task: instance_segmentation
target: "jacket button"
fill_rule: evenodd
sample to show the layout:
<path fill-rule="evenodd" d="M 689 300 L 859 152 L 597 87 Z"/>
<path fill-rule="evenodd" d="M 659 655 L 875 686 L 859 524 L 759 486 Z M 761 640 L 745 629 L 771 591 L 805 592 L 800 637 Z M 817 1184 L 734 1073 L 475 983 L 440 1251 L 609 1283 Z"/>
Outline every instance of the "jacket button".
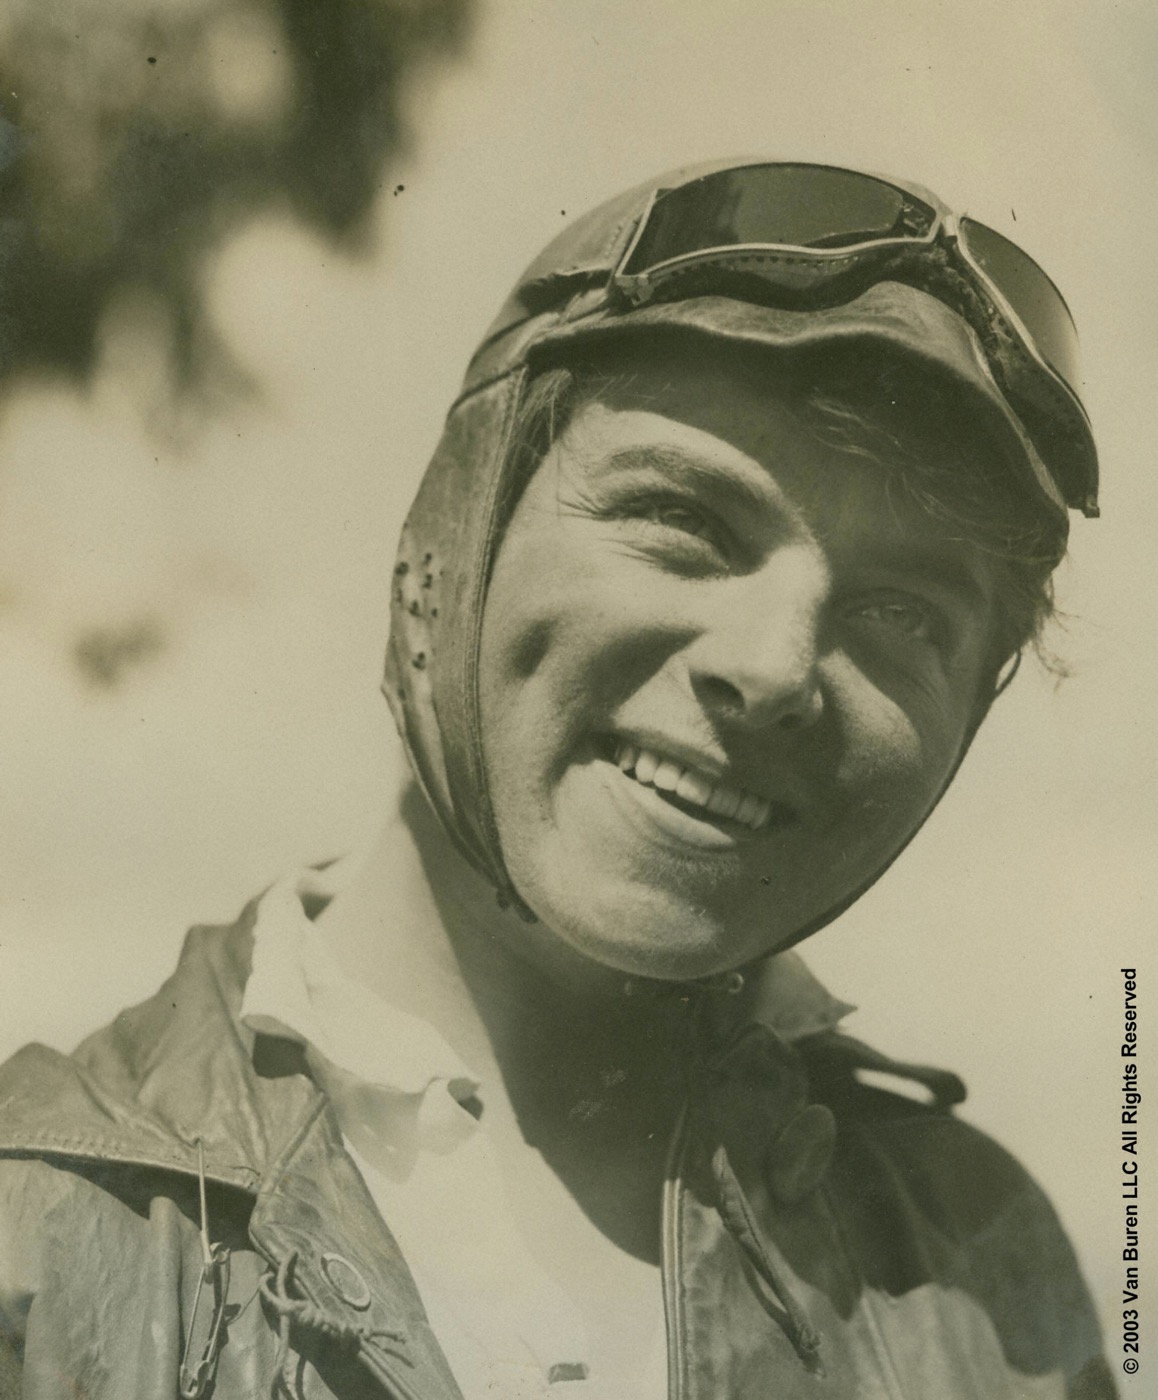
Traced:
<path fill-rule="evenodd" d="M 831 1111 L 822 1104 L 810 1104 L 793 1116 L 775 1139 L 767 1159 L 768 1184 L 773 1194 L 782 1205 L 793 1205 L 800 1203 L 817 1188 L 828 1166 L 835 1145 L 836 1125 Z"/>
<path fill-rule="evenodd" d="M 339 1298 L 349 1306 L 360 1311 L 369 1308 L 371 1301 L 371 1295 L 368 1285 L 358 1269 L 338 1253 L 326 1253 L 321 1256 L 320 1262 L 321 1270 Z"/>

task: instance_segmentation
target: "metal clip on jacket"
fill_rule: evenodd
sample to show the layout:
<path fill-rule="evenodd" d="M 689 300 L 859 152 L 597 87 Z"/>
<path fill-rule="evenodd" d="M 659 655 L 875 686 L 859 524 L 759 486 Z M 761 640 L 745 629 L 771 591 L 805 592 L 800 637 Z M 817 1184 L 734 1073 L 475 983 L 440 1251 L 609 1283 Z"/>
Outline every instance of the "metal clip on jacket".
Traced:
<path fill-rule="evenodd" d="M 224 1338 L 223 1328 L 230 1281 L 230 1250 L 223 1245 L 209 1243 L 203 1143 L 197 1139 L 202 1266 L 195 1293 L 179 1375 L 179 1394 L 182 1400 L 201 1400 L 213 1379 Z M 213 1303 L 199 1359 L 192 1363 L 203 1296 L 207 1285 L 211 1286 Z"/>

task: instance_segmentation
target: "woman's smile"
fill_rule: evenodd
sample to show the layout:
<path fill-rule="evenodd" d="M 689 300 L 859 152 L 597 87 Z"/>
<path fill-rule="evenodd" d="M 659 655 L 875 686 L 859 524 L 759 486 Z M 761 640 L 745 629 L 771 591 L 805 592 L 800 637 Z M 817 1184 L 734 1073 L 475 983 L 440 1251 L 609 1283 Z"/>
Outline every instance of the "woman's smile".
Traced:
<path fill-rule="evenodd" d="M 687 852 L 689 859 L 707 852 L 727 853 L 746 843 L 767 838 L 797 818 L 794 809 L 784 804 L 776 804 L 724 782 L 713 782 L 702 773 L 651 750 L 609 740 L 607 750 L 614 750 L 616 757 L 595 756 L 589 764 L 576 767 L 576 781 L 590 780 L 593 785 L 591 820 L 609 823 L 621 820 L 627 828 L 622 837 Z M 593 810 L 596 802 L 606 805 L 601 817 Z"/>
<path fill-rule="evenodd" d="M 685 763 L 678 758 L 667 756 L 666 751 L 622 741 L 616 744 L 615 762 L 617 767 L 638 786 L 651 790 L 678 810 L 687 810 L 699 820 L 710 822 L 727 830 L 736 827 L 757 833 L 791 819 L 794 814 L 788 804 L 777 803 L 730 782 L 712 776 L 698 763 Z"/>

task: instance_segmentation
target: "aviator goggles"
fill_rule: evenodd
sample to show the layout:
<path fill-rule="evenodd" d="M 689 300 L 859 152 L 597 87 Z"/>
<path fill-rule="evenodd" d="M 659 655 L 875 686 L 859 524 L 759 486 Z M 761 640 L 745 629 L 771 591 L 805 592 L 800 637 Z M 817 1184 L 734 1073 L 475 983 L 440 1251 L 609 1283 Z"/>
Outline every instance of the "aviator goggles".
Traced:
<path fill-rule="evenodd" d="M 718 292 L 798 309 L 848 303 L 873 283 L 888 279 L 914 285 L 948 305 L 975 330 L 994 379 L 1028 434 L 1066 505 L 1096 517 L 1098 466 L 1089 420 L 1081 400 L 1077 333 L 1071 314 L 1057 287 L 1036 262 L 1002 234 L 971 218 L 954 214 L 927 193 L 857 171 L 812 164 L 763 163 L 726 168 L 653 193 L 613 274 L 612 287 L 633 306 Z"/>

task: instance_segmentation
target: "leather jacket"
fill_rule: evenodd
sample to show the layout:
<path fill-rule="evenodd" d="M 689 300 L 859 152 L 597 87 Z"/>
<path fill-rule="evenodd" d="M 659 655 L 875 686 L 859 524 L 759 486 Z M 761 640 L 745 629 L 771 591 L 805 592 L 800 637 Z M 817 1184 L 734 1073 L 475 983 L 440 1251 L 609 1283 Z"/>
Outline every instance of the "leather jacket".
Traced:
<path fill-rule="evenodd" d="M 237 1018 L 251 957 L 253 905 L 232 929 L 193 929 L 175 973 L 152 999 L 123 1013 L 69 1057 L 29 1045 L 0 1070 L 0 1397 L 49 1400 L 211 1395 L 219 1400 L 268 1395 L 454 1400 L 460 1395 L 400 1252 L 345 1149 L 332 1109 L 308 1075 L 298 1046 L 248 1031 Z M 961 1096 L 954 1076 L 891 1063 L 834 1030 L 811 1031 L 797 1004 L 775 1025 L 756 1020 L 705 1056 L 664 1192 L 662 1273 L 673 1400 L 1102 1400 L 1116 1393 L 1101 1355 L 1097 1327 L 1070 1248 L 1043 1194 L 1007 1154 L 943 1106 Z M 859 1084 L 855 1071 L 870 1066 L 923 1082 L 940 1101 L 929 1105 Z"/>

